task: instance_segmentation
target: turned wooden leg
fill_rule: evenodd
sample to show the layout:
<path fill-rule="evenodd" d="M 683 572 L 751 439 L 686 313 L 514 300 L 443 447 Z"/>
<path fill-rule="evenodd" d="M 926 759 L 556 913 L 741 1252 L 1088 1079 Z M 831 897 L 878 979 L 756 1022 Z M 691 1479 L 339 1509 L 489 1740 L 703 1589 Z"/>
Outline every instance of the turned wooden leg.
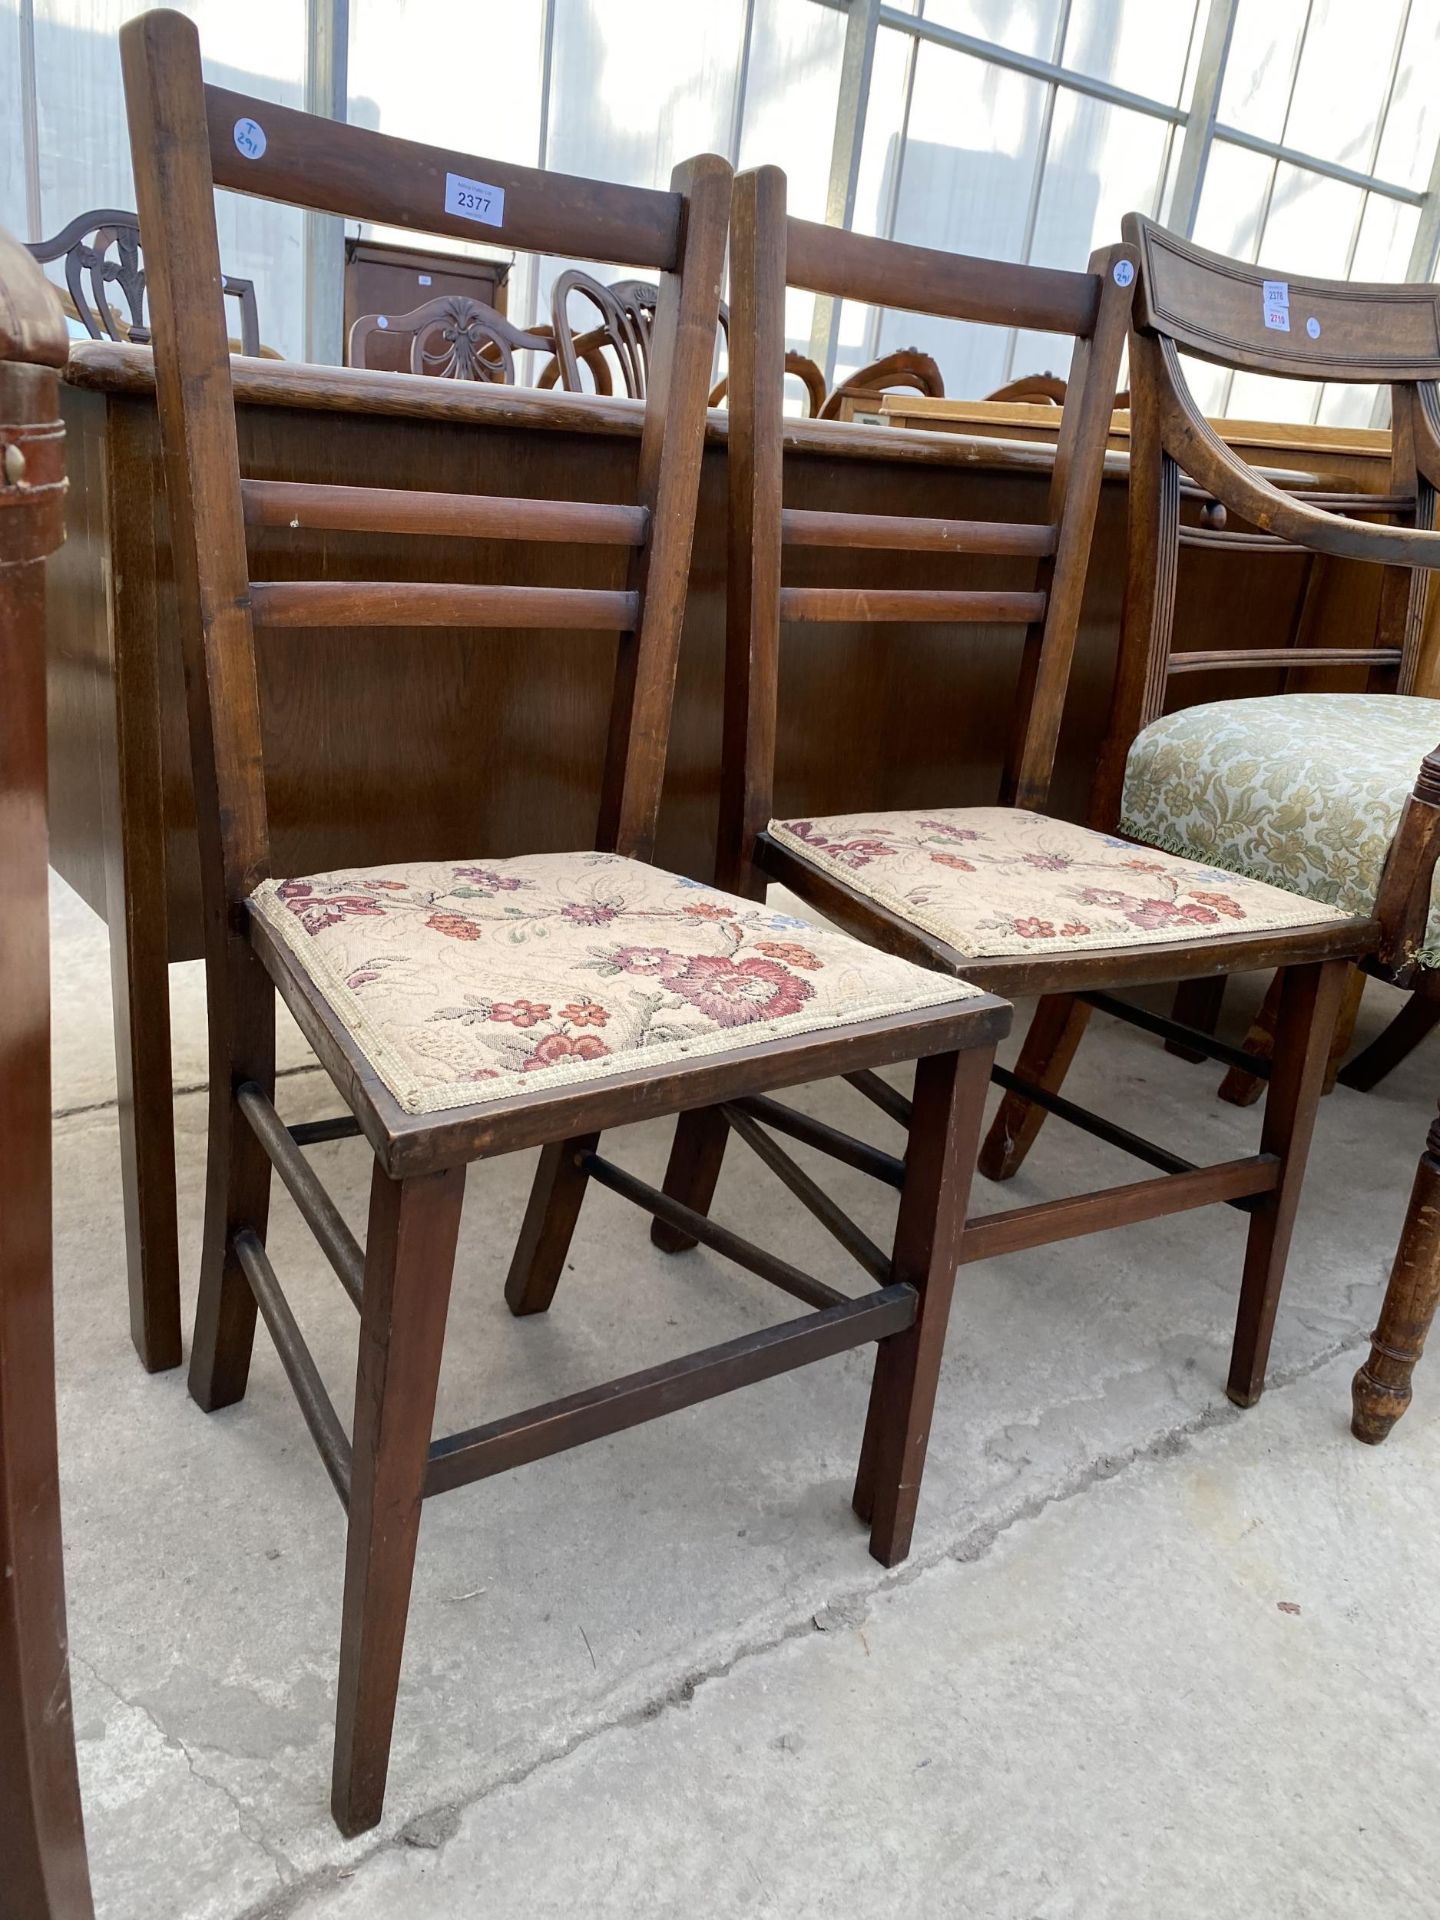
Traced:
<path fill-rule="evenodd" d="M 730 1127 L 718 1108 L 700 1108 L 679 1115 L 663 1186 L 665 1194 L 701 1214 L 709 1214 L 722 1165 Z M 650 1232 L 653 1245 L 671 1254 L 689 1250 L 697 1244 L 691 1236 L 657 1218 L 652 1220 Z"/>
<path fill-rule="evenodd" d="M 1423 990 L 1412 993 L 1400 1010 L 1377 1037 L 1337 1074 L 1338 1083 L 1354 1090 L 1370 1091 L 1403 1061 L 1429 1034 L 1440 1021 L 1440 995 Z"/>
<path fill-rule="evenodd" d="M 1350 967 L 1349 961 L 1338 960 L 1286 969 L 1279 977 L 1274 1063 L 1262 1125 L 1261 1152 L 1276 1155 L 1280 1163 L 1277 1187 L 1253 1201 L 1227 1392 L 1231 1400 L 1240 1406 L 1252 1406 L 1260 1397 L 1304 1172 L 1335 1024 Z"/>
<path fill-rule="evenodd" d="M 1222 974 L 1177 983 L 1172 1000 L 1171 1019 L 1206 1035 L 1215 1034 L 1230 977 Z M 1191 1063 L 1200 1063 L 1208 1057 L 1179 1040 L 1165 1041 L 1165 1052 Z"/>
<path fill-rule="evenodd" d="M 575 1229 L 589 1178 L 577 1163 L 581 1155 L 594 1152 L 600 1135 L 594 1133 L 564 1142 L 550 1144 L 542 1150 L 525 1215 L 505 1285 L 505 1297 L 512 1314 L 524 1316 L 549 1310 Z"/>
<path fill-rule="evenodd" d="M 271 1185 L 271 1162 L 234 1099 L 235 1089 L 249 1081 L 274 1100 L 275 1020 L 273 987 L 257 956 L 247 946 L 236 950 L 227 969 L 231 989 L 211 978 L 209 1120 L 207 1150 L 207 1183 L 200 1280 L 188 1383 L 191 1396 L 207 1413 L 235 1403 L 244 1397 L 254 1338 L 257 1305 L 233 1251 L 235 1235 L 248 1229 L 265 1241 Z"/>
<path fill-rule="evenodd" d="M 1275 1025 L 1283 984 L 1282 974 L 1277 972 L 1270 983 L 1263 1001 L 1252 1022 L 1244 1042 L 1244 1051 L 1262 1060 L 1273 1058 L 1275 1039 Z M 1245 1107 L 1255 1104 L 1264 1094 L 1266 1081 L 1261 1077 L 1231 1066 L 1224 1076 L 1218 1090 L 1218 1098 L 1230 1104 Z"/>
<path fill-rule="evenodd" d="M 332 1814 L 342 1834 L 350 1838 L 375 1826 L 381 1818 L 440 1365 L 465 1183 L 464 1166 L 394 1182 L 376 1165 L 372 1180 L 357 1377 L 332 1794 Z"/>
<path fill-rule="evenodd" d="M 927 1448 L 992 1056 L 988 1049 L 931 1057 L 918 1063 L 902 1193 L 893 1251 L 893 1277 L 917 1288 L 918 1310 L 912 1326 L 879 1342 L 853 1502 L 856 1513 L 871 1526 L 870 1553 L 885 1566 L 897 1565 L 909 1552 Z"/>
<path fill-rule="evenodd" d="M 1018 1076 L 1050 1092 L 1059 1091 L 1088 1023 L 1091 1010 L 1087 1003 L 1067 995 L 1047 995 L 1039 1000 L 1014 1070 Z M 979 1154 L 979 1172 L 997 1182 L 1012 1177 L 1023 1163 L 1046 1119 L 1045 1111 L 1014 1091 L 1005 1093 Z"/>
<path fill-rule="evenodd" d="M 1440 1121 L 1438 1117 L 1432 1124 L 1417 1169 L 1407 1214 L 1368 1359 L 1357 1372 L 1352 1383 L 1352 1434 L 1368 1444 L 1379 1445 L 1406 1410 L 1412 1397 L 1411 1376 L 1421 1357 L 1440 1296 Z"/>

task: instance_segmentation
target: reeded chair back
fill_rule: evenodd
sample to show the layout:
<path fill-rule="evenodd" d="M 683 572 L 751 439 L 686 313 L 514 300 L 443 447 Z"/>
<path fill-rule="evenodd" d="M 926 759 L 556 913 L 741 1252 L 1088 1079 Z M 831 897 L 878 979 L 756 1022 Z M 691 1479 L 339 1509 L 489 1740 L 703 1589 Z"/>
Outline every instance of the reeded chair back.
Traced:
<path fill-rule="evenodd" d="M 701 452 L 697 422 L 708 386 L 728 209 L 729 167 L 710 155 L 677 167 L 669 192 L 590 182 L 403 140 L 306 114 L 203 83 L 196 29 L 180 14 L 156 11 L 130 23 L 120 37 L 154 323 L 156 368 L 190 699 L 208 923 L 217 950 L 235 909 L 271 871 L 254 651 L 256 630 L 367 626 L 576 629 L 620 636 L 597 848 L 648 858 L 660 794 Z M 637 500 L 613 505 L 266 482 L 241 477 L 225 336 L 212 187 L 466 239 L 496 231 L 517 248 L 636 263 L 658 274 L 648 402 L 639 450 Z M 621 546 L 634 555 L 625 590 L 414 582 L 251 582 L 246 531 L 288 524 L 299 514 L 309 527 Z"/>
<path fill-rule="evenodd" d="M 729 468 L 731 490 L 726 709 L 719 873 L 721 884 L 745 892 L 759 885 L 753 864 L 754 843 L 772 817 L 780 629 L 784 621 L 1013 623 L 1025 627 L 1020 680 L 1000 799 L 1025 808 L 1043 809 L 1049 789 L 1075 640 L 1134 271 L 1132 250 L 1124 244 L 1098 250 L 1085 274 L 971 258 L 839 230 L 787 216 L 784 174 L 768 166 L 736 177 L 732 204 Z M 1072 335 L 1076 343 L 1045 521 L 1037 525 L 787 509 L 782 504 L 781 469 L 785 291 L 787 286 L 955 319 Z M 875 589 L 783 586 L 782 557 L 787 546 L 1015 556 L 1035 562 L 1034 584 L 1025 591 Z"/>
<path fill-rule="evenodd" d="M 1435 286 L 1282 279 L 1273 270 L 1210 253 L 1138 214 L 1129 214 L 1122 229 L 1139 262 L 1131 346 L 1131 542 L 1117 694 L 1095 797 L 1095 824 L 1114 823 L 1131 743 L 1163 712 L 1172 678 L 1224 668 L 1272 675 L 1331 667 L 1366 668 L 1372 691 L 1414 692 L 1421 667 L 1428 573 L 1440 563 L 1440 533 L 1435 533 L 1436 488 L 1440 483 L 1440 297 Z M 1390 487 L 1385 493 L 1283 489 L 1243 461 L 1205 419 L 1187 381 L 1181 351 L 1226 368 L 1311 382 L 1388 385 L 1393 409 Z M 1181 548 L 1317 555 L 1372 562 L 1384 566 L 1374 643 L 1350 647 L 1258 646 L 1209 652 L 1173 649 L 1177 568 Z M 1207 524 L 1181 524 L 1182 475 L 1220 507 Z"/>

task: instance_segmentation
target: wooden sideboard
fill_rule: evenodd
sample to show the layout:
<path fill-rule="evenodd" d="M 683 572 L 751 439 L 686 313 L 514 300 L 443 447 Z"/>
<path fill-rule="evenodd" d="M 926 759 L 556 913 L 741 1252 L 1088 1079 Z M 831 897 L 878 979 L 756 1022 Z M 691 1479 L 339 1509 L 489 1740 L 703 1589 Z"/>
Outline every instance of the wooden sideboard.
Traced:
<path fill-rule="evenodd" d="M 132 1305 L 143 1261 L 172 1273 L 177 1262 L 167 964 L 200 953 L 198 877 L 181 664 L 149 349 L 95 342 L 74 350 L 62 392 L 72 474 L 67 543 L 53 567 L 49 612 L 52 864 L 110 924 Z M 270 816 L 278 870 L 302 874 L 341 865 L 564 848 L 592 843 L 614 639 L 573 633 L 389 630 L 265 633 L 259 641 Z M 629 401 L 237 358 L 233 362 L 243 470 L 270 479 L 451 488 L 546 497 L 628 499 L 632 491 L 642 408 Z M 919 625 L 886 628 L 798 626 L 786 634 L 776 801 L 785 814 L 982 801 L 994 788 L 1019 663 L 1018 629 Z M 793 420 L 785 438 L 786 504 L 955 517 L 1043 520 L 1053 446 L 1036 438 Z M 710 419 L 657 858 L 675 870 L 708 877 L 714 843 L 724 621 L 726 416 Z M 1354 639 L 1373 628 L 1378 581 L 1371 570 L 1334 565 L 1320 591 L 1304 557 L 1186 552 L 1177 620 L 1179 646 L 1217 648 L 1267 636 Z M 255 578 L 421 578 L 618 587 L 624 557 L 610 551 L 276 530 L 255 540 Z M 1109 700 L 1124 564 L 1125 458 L 1114 452 L 1105 486 L 1053 796 L 1058 812 L 1081 814 Z M 821 567 L 827 584 L 1025 588 L 1027 563 L 999 557 L 799 551 L 788 561 L 794 585 Z M 131 1318 L 147 1366 L 179 1362 L 179 1307 L 156 1326 Z M 1266 690 L 1253 675 L 1188 675 L 1176 689 L 1189 702 Z M 1293 464 L 1331 485 L 1339 465 L 1297 433 Z M 1322 684 L 1363 686 L 1363 671 L 1346 669 Z"/>

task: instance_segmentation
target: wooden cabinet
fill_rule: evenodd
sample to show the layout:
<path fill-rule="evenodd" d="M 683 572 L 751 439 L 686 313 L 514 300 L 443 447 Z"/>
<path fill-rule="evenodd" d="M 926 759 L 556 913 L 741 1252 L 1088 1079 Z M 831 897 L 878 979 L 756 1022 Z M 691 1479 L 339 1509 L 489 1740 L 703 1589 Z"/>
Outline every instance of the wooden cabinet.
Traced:
<path fill-rule="evenodd" d="M 503 314 L 506 310 L 506 286 L 511 264 L 508 260 L 461 255 L 403 245 L 392 245 L 351 237 L 345 242 L 344 321 L 347 349 L 350 329 L 357 317 L 373 313 L 401 316 L 444 294 L 459 294 L 485 303 Z M 396 329 L 385 339 L 371 339 L 370 364 L 375 370 L 409 372 L 413 333 Z"/>

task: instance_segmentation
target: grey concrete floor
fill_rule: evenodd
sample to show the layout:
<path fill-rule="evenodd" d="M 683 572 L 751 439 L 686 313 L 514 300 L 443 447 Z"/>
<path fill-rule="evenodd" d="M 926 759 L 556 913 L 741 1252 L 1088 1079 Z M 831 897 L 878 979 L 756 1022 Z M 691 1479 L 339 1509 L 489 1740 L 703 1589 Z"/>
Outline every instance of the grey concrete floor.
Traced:
<path fill-rule="evenodd" d="M 1223 1208 L 967 1268 L 961 1276 L 912 1560 L 893 1575 L 873 1564 L 847 1505 L 870 1362 L 853 1354 L 431 1503 L 424 1521 L 384 1827 L 344 1844 L 327 1811 L 343 1539 L 340 1513 L 263 1332 L 246 1403 L 206 1420 L 175 1375 L 146 1379 L 128 1349 L 104 929 L 56 885 L 57 1301 L 62 1461 L 77 1725 L 101 1920 L 239 1916 L 843 1915 L 1338 1915 L 1378 1896 L 1433 1912 L 1440 1861 L 1435 1497 L 1440 1381 L 1379 1453 L 1347 1438 L 1348 1382 L 1376 1306 L 1436 1090 L 1433 1049 L 1369 1097 L 1338 1091 L 1325 1104 L 1263 1405 L 1240 1416 L 1222 1396 L 1244 1222 Z M 471 1175 L 438 1421 L 447 1431 L 775 1319 L 770 1290 L 698 1252 L 670 1262 L 650 1248 L 640 1217 L 605 1192 L 588 1197 L 570 1273 L 549 1317 L 514 1323 L 500 1289 L 533 1162 L 523 1155 Z M 1184 1066 L 1132 1031 L 1098 1020 L 1068 1089 L 1199 1160 L 1247 1149 L 1259 1119 L 1214 1101 L 1215 1069 Z M 281 1194 L 271 1250 L 343 1414 L 354 1366 L 354 1315 Z M 196 969 L 173 971 L 183 1263 L 188 1288 L 198 1243 L 203 1157 L 203 988 Z M 761 1168 L 733 1155 L 716 1209 L 817 1273 L 835 1272 L 833 1247 Z M 981 1182 L 978 1205 L 1018 1203 L 1134 1174 L 1133 1163 L 1054 1124 L 1003 1201 Z M 336 1110 L 293 1030 L 282 1041 L 282 1110 L 293 1119 Z M 367 1154 L 349 1141 L 315 1150 L 317 1167 L 363 1232 Z M 608 1142 L 617 1159 L 654 1178 L 669 1140 L 663 1126 L 628 1129 Z M 878 1237 L 889 1230 L 887 1199 L 830 1165 L 826 1183 Z M 831 1085 L 801 1095 L 812 1110 L 870 1130 L 871 1108 Z M 1395 997 L 1372 988 L 1363 1030 L 1375 1031 Z"/>

